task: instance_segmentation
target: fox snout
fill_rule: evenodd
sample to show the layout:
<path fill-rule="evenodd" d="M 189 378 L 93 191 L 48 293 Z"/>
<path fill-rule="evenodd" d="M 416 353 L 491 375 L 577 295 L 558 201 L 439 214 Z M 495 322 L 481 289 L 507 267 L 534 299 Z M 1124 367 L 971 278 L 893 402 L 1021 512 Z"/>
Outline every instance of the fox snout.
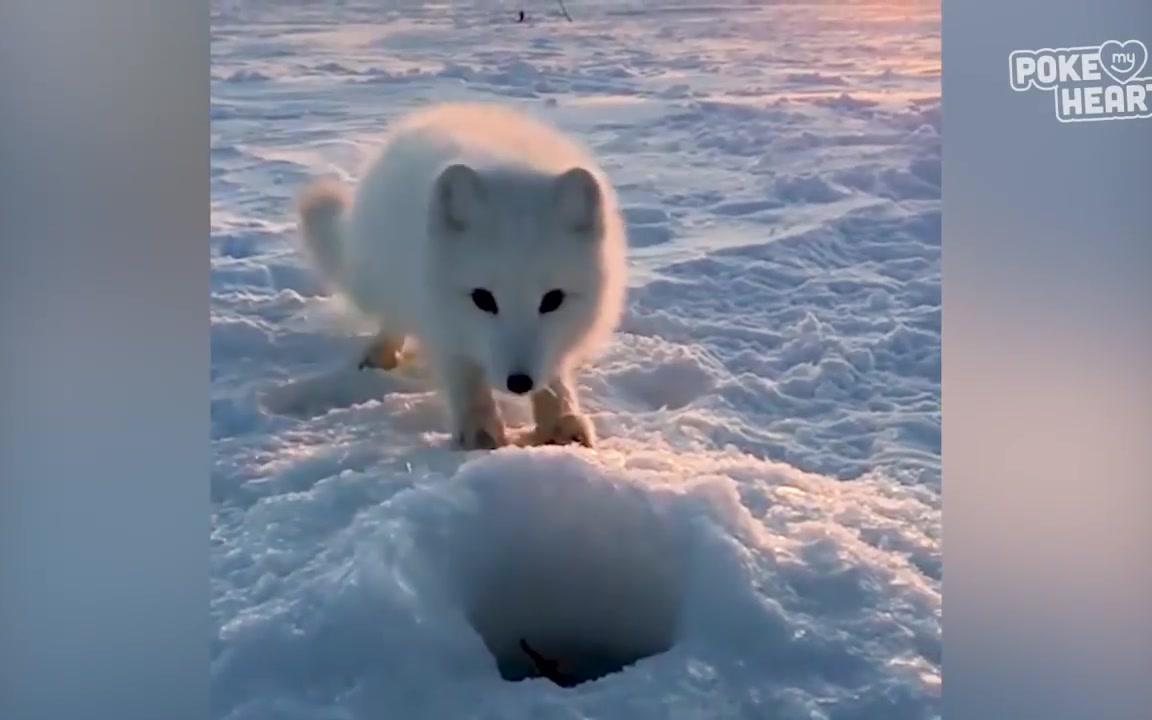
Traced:
<path fill-rule="evenodd" d="M 507 331 L 499 334 L 494 343 L 487 348 L 485 367 L 488 382 L 494 389 L 519 396 L 526 395 L 548 385 L 551 379 L 551 355 L 540 332 L 534 328 L 530 331 Z"/>
<path fill-rule="evenodd" d="M 486 364 L 484 375 L 489 385 L 496 390 L 514 395 L 523 396 L 547 386 L 550 380 L 547 369 L 539 366 L 535 363 L 513 359 L 509 361 L 499 360 Z"/>
<path fill-rule="evenodd" d="M 518 395 L 522 395 L 531 392 L 534 387 L 534 382 L 532 377 L 523 373 L 514 373 L 507 376 L 506 385 L 508 391 Z"/>

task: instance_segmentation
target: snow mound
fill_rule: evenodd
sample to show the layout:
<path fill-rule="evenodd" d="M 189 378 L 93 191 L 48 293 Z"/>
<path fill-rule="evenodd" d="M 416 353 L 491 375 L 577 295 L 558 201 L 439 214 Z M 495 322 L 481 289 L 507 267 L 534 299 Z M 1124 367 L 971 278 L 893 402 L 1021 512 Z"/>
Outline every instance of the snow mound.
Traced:
<path fill-rule="evenodd" d="M 939 695 L 938 500 L 932 492 L 879 480 L 837 481 L 733 451 L 673 449 L 654 439 L 612 442 L 594 452 L 562 448 L 503 449 L 455 465 L 443 449 L 408 455 L 399 467 L 350 452 L 271 474 L 252 491 L 270 493 L 225 521 L 213 570 L 222 622 L 213 663 L 215 716 L 233 719 L 279 717 L 374 717 L 387 708 L 401 708 L 405 717 L 548 717 L 659 718 L 674 706 L 690 717 L 713 717 L 717 703 L 735 702 L 755 717 L 841 717 L 854 708 L 869 707 L 869 718 L 912 718 Z M 521 638 L 557 668 L 545 674 L 519 645 Z M 309 486 L 301 476 L 306 470 L 319 479 Z"/>

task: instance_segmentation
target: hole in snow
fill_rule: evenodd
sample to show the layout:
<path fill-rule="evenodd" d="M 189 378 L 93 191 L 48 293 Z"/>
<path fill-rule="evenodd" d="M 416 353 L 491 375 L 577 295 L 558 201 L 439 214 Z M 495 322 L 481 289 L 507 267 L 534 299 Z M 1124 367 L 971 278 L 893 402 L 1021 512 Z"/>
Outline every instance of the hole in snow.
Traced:
<path fill-rule="evenodd" d="M 566 688 L 619 671 L 639 660 L 669 650 L 675 643 L 684 579 L 685 547 L 659 495 L 603 475 L 600 469 L 576 457 L 562 452 L 496 453 L 463 468 L 460 478 L 471 485 L 478 503 L 455 531 L 451 548 L 455 573 L 467 618 L 494 658 L 501 676 L 509 682 L 543 676 Z"/>

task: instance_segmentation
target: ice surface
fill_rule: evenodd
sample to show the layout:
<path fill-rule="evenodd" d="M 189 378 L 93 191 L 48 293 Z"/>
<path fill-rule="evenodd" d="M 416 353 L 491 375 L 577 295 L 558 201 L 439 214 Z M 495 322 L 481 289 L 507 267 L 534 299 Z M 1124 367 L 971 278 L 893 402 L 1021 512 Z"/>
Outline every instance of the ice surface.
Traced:
<path fill-rule="evenodd" d="M 512 23 L 518 3 L 318 2 L 235 0 L 213 4 L 211 315 L 212 319 L 212 678 L 215 715 L 221 718 L 741 718 L 897 720 L 940 716 L 940 134 L 938 5 L 916 3 L 566 2 L 576 22 L 559 20 L 554 2 L 526 3 L 530 23 Z M 416 363 L 390 374 L 356 371 L 366 328 L 324 292 L 296 252 L 289 200 L 306 178 L 332 172 L 352 180 L 393 117 L 428 102 L 447 98 L 512 102 L 577 134 L 597 152 L 619 190 L 629 227 L 633 281 L 622 333 L 579 382 L 603 442 L 595 451 L 555 448 L 464 454 L 449 450 L 442 410 Z M 600 678 L 564 689 L 543 678 L 504 681 L 534 673 L 519 638 L 575 675 Z M 526 408 L 510 404 L 507 416 L 526 424 Z"/>

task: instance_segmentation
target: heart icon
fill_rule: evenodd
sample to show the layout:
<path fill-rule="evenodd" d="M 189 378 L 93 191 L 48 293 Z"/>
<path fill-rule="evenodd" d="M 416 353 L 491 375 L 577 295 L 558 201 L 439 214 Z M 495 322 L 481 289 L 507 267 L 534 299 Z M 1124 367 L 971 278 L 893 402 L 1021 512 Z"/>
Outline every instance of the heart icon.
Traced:
<path fill-rule="evenodd" d="M 1148 58 L 1147 47 L 1140 40 L 1130 40 L 1124 43 L 1116 41 L 1107 41 L 1100 46 L 1099 57 L 1101 66 L 1104 71 L 1119 83 L 1124 84 L 1135 77 L 1143 70 Z"/>

